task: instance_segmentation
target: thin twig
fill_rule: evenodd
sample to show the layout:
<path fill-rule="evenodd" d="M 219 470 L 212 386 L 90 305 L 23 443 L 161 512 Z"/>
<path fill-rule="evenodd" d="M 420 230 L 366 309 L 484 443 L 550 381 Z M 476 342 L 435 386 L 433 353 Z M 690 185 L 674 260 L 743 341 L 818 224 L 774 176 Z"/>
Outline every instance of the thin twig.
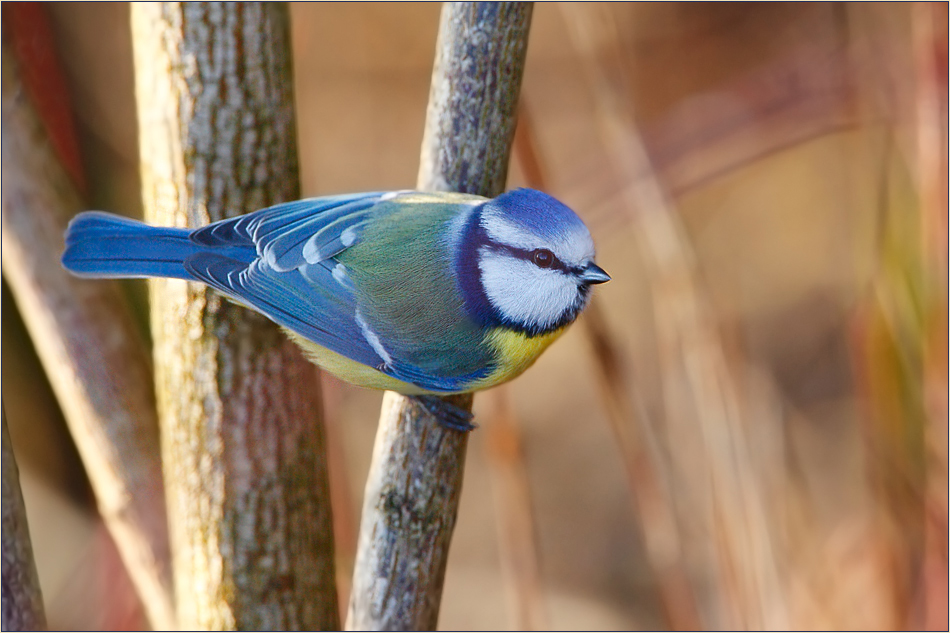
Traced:
<path fill-rule="evenodd" d="M 347 629 L 386 630 L 434 629 L 437 623 L 445 568 L 461 490 L 467 434 L 445 429 L 408 398 L 386 393 L 366 489 Z M 532 3 L 447 3 L 443 7 L 417 186 L 423 190 L 458 191 L 495 197 L 504 190 L 532 8 Z M 456 404 L 471 408 L 471 396 L 456 399 Z"/>
<path fill-rule="evenodd" d="M 320 388 L 323 398 L 324 424 L 326 439 L 327 462 L 332 510 L 336 565 L 337 591 L 341 622 L 346 616 L 345 610 L 349 602 L 353 565 L 356 553 L 357 521 L 347 473 L 341 415 L 342 385 L 338 378 L 322 371 Z"/>
<path fill-rule="evenodd" d="M 511 625 L 514 630 L 545 630 L 549 628 L 541 582 L 538 550 L 528 477 L 520 433 L 508 396 L 509 391 L 506 385 L 493 390 L 490 395 L 494 403 L 492 418 L 487 425 L 488 463 L 496 509 L 498 538 L 502 570 L 507 582 L 514 617 Z"/>
<path fill-rule="evenodd" d="M 0 404 L 0 416 L 2 420 L 2 630 L 7 631 L 19 631 L 42 630 L 46 628 L 46 622 L 41 591 L 35 564 L 25 508 L 19 481 L 19 474 L 8 429 L 5 410 Z"/>

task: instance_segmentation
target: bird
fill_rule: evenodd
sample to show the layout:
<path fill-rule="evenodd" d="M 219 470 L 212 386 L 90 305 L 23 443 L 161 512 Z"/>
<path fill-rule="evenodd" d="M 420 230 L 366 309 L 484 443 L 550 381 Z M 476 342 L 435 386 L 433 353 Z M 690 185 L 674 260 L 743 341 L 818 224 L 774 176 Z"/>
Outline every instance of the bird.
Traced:
<path fill-rule="evenodd" d="M 171 278 L 204 283 L 236 302 L 256 310 L 281 326 L 316 365 L 348 382 L 365 387 L 392 390 L 417 399 L 446 426 L 464 431 L 474 428 L 470 412 L 443 401 L 441 396 L 474 392 L 502 384 L 521 374 L 557 339 L 588 305 L 592 286 L 611 279 L 595 262 L 595 247 L 589 229 L 574 211 L 547 193 L 521 187 L 491 198 L 452 192 L 395 191 L 337 195 L 287 202 L 192 229 L 154 226 L 103 211 L 80 212 L 67 226 L 62 264 L 71 274 L 87 278 Z"/>

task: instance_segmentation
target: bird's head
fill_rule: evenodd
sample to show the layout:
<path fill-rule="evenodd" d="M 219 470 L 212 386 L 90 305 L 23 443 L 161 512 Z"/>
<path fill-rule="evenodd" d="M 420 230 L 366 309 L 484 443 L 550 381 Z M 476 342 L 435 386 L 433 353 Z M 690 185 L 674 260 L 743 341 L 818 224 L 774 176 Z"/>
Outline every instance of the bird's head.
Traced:
<path fill-rule="evenodd" d="M 572 322 L 588 303 L 591 285 L 606 282 L 611 277 L 594 263 L 595 249 L 589 230 L 573 211 L 547 194 L 532 189 L 519 189 L 504 194 L 477 207 L 469 218 L 459 244 L 457 265 L 460 284 L 468 312 L 482 324 L 490 327 L 505 326 L 533 336 L 553 331 Z"/>

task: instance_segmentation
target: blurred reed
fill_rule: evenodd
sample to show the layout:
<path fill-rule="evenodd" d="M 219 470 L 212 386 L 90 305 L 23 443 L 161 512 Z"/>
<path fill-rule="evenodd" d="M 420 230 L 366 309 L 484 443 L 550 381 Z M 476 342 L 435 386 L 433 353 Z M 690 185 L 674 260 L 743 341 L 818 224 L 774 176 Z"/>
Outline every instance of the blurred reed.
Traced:
<path fill-rule="evenodd" d="M 883 159 L 878 204 L 877 260 L 869 287 L 854 317 L 852 338 L 857 392 L 864 409 L 863 419 L 868 455 L 868 482 L 875 501 L 873 535 L 888 577 L 881 581 L 894 608 L 889 620 L 877 623 L 886 628 L 944 628 L 947 623 L 947 194 L 947 131 L 946 8 L 926 2 L 909 6 L 850 7 L 849 15 L 859 44 L 854 54 L 858 64 L 873 64 L 876 72 L 859 73 L 859 87 L 872 116 L 884 122 L 890 141 Z M 899 31 L 901 24 L 909 26 L 909 38 Z"/>
<path fill-rule="evenodd" d="M 870 72 L 873 58 L 852 50 L 846 68 L 872 84 L 854 98 L 871 96 L 871 113 L 850 114 L 850 125 L 884 120 L 903 154 L 886 153 L 879 183 L 882 189 L 879 263 L 869 298 L 858 311 L 852 349 L 858 393 L 865 404 L 869 489 L 878 501 L 876 510 L 850 518 L 829 538 L 823 535 L 783 440 L 790 420 L 767 372 L 751 366 L 738 346 L 730 345 L 701 285 L 696 262 L 673 201 L 656 173 L 639 132 L 632 106 L 630 48 L 608 7 L 564 5 L 565 20 L 590 80 L 605 151 L 620 180 L 627 182 L 624 197 L 650 279 L 663 405 L 659 428 L 658 468 L 668 485 L 664 502 L 674 508 L 682 545 L 682 556 L 703 628 L 884 627 L 920 626 L 946 619 L 946 545 L 926 554 L 924 545 L 946 541 L 946 190 L 934 183 L 946 181 L 946 102 L 934 96 L 946 93 L 946 75 L 934 67 L 935 52 L 946 52 L 946 36 L 935 35 L 934 6 L 919 5 L 911 11 L 917 42 L 916 82 L 907 83 L 907 68 L 889 60 L 885 73 Z M 865 11 L 902 12 L 905 8 L 866 9 L 851 8 L 849 25 L 869 42 L 876 42 L 874 16 L 855 15 Z M 600 351 L 603 383 L 610 384 L 609 337 L 598 333 L 596 308 L 587 315 Z M 908 162 L 917 167 L 916 186 L 906 199 L 906 185 Z M 920 599 L 922 580 L 943 579 Z M 893 32 L 884 38 L 892 48 L 902 43 Z M 917 90 L 910 117 L 905 93 L 913 93 Z M 855 609 L 872 595 L 873 609 Z M 920 194 L 925 209 L 919 212 L 913 192 Z M 639 517 L 647 539 L 649 518 Z M 908 140 L 907 120 L 916 124 Z M 924 507 L 927 490 L 935 500 Z M 938 229 L 929 238 L 924 226 Z M 629 413 L 610 417 L 635 419 Z"/>
<path fill-rule="evenodd" d="M 672 629 L 687 630 L 699 628 L 694 599 L 682 566 L 678 529 L 672 515 L 668 491 L 664 490 L 654 463 L 656 449 L 651 426 L 644 424 L 642 404 L 626 389 L 627 379 L 622 354 L 612 335 L 598 300 L 595 296 L 581 318 L 595 364 L 601 401 L 615 437 L 627 475 L 627 481 L 640 522 L 641 534 L 654 573 L 667 621 Z M 514 155 L 529 187 L 550 191 L 535 140 L 531 112 L 526 102 L 522 100 L 514 142 Z"/>
<path fill-rule="evenodd" d="M 535 521 L 532 509 L 531 493 L 524 453 L 522 435 L 505 385 L 491 391 L 492 409 L 485 431 L 487 435 L 487 458 L 491 479 L 492 494 L 495 506 L 500 561 L 510 610 L 509 622 L 513 630 L 547 630 L 550 626 L 544 602 Z"/>
<path fill-rule="evenodd" d="M 654 314 L 664 412 L 658 423 L 660 469 L 669 486 L 664 505 L 672 506 L 700 628 L 788 628 L 791 624 L 785 586 L 786 560 L 777 528 L 784 511 L 777 486 L 784 482 L 781 418 L 776 407 L 767 405 L 746 378 L 748 371 L 740 355 L 726 356 L 717 321 L 698 279 L 694 256 L 674 205 L 655 173 L 640 136 L 632 108 L 629 64 L 622 36 L 607 9 L 564 4 L 565 20 L 591 83 L 595 104 L 595 115 L 609 163 L 627 186 L 623 195 L 649 277 Z M 677 625 L 668 609 L 670 625 Z"/>
<path fill-rule="evenodd" d="M 917 155 L 917 186 L 921 199 L 922 265 L 925 276 L 923 327 L 923 398 L 926 421 L 925 444 L 927 471 L 925 510 L 925 553 L 922 567 L 921 620 L 915 623 L 927 628 L 940 628 L 948 623 L 948 444 L 948 254 L 948 112 L 947 89 L 948 13 L 946 4 L 916 2 L 912 10 L 912 30 L 915 60 Z"/>

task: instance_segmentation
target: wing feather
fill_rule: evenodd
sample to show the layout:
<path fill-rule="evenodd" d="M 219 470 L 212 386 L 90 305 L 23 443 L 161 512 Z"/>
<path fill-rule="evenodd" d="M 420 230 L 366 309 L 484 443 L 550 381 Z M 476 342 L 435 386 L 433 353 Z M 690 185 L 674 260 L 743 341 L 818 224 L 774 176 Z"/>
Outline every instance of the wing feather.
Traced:
<path fill-rule="evenodd" d="M 400 194 L 369 193 L 298 201 L 280 205 L 205 227 L 191 234 L 192 241 L 209 246 L 254 246 L 258 257 L 250 263 L 228 257 L 227 249 L 211 249 L 189 257 L 183 265 L 190 274 L 238 301 L 256 309 L 280 325 L 325 348 L 427 391 L 446 393 L 459 392 L 493 370 L 475 359 L 440 362 L 429 342 L 406 339 L 393 330 L 391 321 L 382 322 L 372 305 L 360 305 L 366 300 L 353 276 L 366 280 L 364 267 L 348 270 L 346 257 L 337 257 L 359 242 L 383 205 L 391 211 L 394 207 L 380 204 Z M 398 271 L 397 262 L 377 262 L 381 269 Z M 424 219 L 416 211 L 408 216 L 414 219 L 404 226 L 413 227 Z M 374 242 L 384 252 L 392 245 Z M 461 371 L 464 375 L 441 375 Z M 361 255 L 353 263 L 365 261 Z M 430 261 L 423 268 L 436 265 Z"/>
<path fill-rule="evenodd" d="M 323 289 L 308 282 L 298 271 L 275 273 L 262 266 L 259 260 L 248 266 L 236 261 L 202 253 L 188 260 L 185 266 L 196 278 L 226 294 L 258 310 L 275 322 L 328 349 L 371 367 L 377 367 L 384 362 L 364 338 L 356 322 L 351 299 L 347 302 L 345 295 L 328 293 Z"/>
<path fill-rule="evenodd" d="M 379 194 L 364 194 L 354 199 L 342 200 L 337 204 L 307 211 L 295 211 L 286 215 L 276 214 L 262 218 L 254 234 L 254 239 L 258 246 L 258 252 L 274 270 L 283 272 L 295 269 L 306 263 L 316 263 L 320 258 L 306 259 L 305 245 L 323 251 L 326 244 L 339 237 L 342 232 L 370 212 L 379 200 Z M 356 216 L 352 222 L 346 222 L 346 218 Z M 340 252 L 339 247 L 330 257 Z"/>

